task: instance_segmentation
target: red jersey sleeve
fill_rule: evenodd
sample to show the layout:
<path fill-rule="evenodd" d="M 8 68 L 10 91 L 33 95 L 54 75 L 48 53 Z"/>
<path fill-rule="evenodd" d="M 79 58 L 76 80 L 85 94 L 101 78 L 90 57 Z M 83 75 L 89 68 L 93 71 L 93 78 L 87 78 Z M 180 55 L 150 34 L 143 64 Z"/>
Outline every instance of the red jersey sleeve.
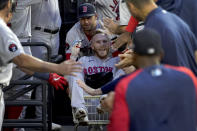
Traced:
<path fill-rule="evenodd" d="M 127 28 L 126 26 L 126 31 L 128 32 L 132 32 L 130 33 L 134 32 L 134 31 L 136 28 L 139 22 L 132 16 L 131 17 L 129 21 Z"/>
<path fill-rule="evenodd" d="M 140 69 L 127 77 L 121 80 L 118 84 L 115 89 L 115 94 L 114 105 L 112 113 L 110 119 L 110 123 L 108 127 L 108 131 L 129 131 L 130 125 L 130 116 L 128 106 L 126 99 L 126 94 L 128 86 L 128 85 L 142 70 Z"/>

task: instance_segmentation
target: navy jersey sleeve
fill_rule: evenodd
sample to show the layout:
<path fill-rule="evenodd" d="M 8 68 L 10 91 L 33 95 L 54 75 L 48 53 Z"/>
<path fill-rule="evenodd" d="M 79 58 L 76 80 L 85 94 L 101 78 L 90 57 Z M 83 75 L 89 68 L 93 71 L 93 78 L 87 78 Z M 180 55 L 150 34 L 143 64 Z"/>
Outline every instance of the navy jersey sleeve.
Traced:
<path fill-rule="evenodd" d="M 112 81 L 101 87 L 102 94 L 106 94 L 110 92 L 110 91 L 114 91 L 115 89 L 115 87 L 119 81 L 123 78 L 127 76 L 128 75 L 124 75 Z"/>

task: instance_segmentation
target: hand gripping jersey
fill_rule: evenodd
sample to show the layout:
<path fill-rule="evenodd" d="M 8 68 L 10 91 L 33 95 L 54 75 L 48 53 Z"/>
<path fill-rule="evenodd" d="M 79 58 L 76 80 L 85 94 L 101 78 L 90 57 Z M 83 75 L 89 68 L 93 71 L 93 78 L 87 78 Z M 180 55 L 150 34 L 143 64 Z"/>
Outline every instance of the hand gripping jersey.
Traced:
<path fill-rule="evenodd" d="M 113 73 L 113 79 L 114 79 L 124 74 L 125 73 L 121 70 L 118 70 L 115 66 L 116 63 L 118 63 L 119 59 L 118 57 L 112 58 L 108 58 L 104 60 L 102 60 L 95 56 L 84 56 L 79 59 L 79 63 L 80 61 L 82 63 L 83 71 L 82 73 L 77 73 L 77 77 L 70 76 L 68 80 L 69 80 L 69 86 L 71 90 L 72 93 L 71 102 L 72 107 L 84 107 L 84 103 L 83 92 L 84 94 L 82 87 L 81 89 L 75 81 L 79 79 L 84 81 L 85 75 L 91 75 L 96 74 L 102 72 L 106 72 L 104 73 L 111 72 Z"/>

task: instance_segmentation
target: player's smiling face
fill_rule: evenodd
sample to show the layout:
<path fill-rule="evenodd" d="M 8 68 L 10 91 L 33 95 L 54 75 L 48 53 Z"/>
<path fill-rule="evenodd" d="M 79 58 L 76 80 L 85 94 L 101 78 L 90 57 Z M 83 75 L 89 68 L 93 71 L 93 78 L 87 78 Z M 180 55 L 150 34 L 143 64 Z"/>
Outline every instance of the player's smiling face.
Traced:
<path fill-rule="evenodd" d="M 98 34 L 97 34 L 92 38 L 92 42 L 91 46 L 96 56 L 100 58 L 100 59 L 104 59 L 107 58 L 109 52 L 110 44 L 109 38 L 105 35 L 107 34 L 100 33 Z"/>

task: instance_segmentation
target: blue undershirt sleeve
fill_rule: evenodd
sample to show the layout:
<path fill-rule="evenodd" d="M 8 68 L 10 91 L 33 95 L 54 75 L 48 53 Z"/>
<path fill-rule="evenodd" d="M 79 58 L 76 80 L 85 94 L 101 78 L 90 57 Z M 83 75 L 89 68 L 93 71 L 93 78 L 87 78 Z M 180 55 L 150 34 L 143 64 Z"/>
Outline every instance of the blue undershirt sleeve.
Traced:
<path fill-rule="evenodd" d="M 112 81 L 101 87 L 102 94 L 106 94 L 110 92 L 110 91 L 114 91 L 116 86 L 120 80 L 126 76 L 128 75 L 124 75 Z"/>

